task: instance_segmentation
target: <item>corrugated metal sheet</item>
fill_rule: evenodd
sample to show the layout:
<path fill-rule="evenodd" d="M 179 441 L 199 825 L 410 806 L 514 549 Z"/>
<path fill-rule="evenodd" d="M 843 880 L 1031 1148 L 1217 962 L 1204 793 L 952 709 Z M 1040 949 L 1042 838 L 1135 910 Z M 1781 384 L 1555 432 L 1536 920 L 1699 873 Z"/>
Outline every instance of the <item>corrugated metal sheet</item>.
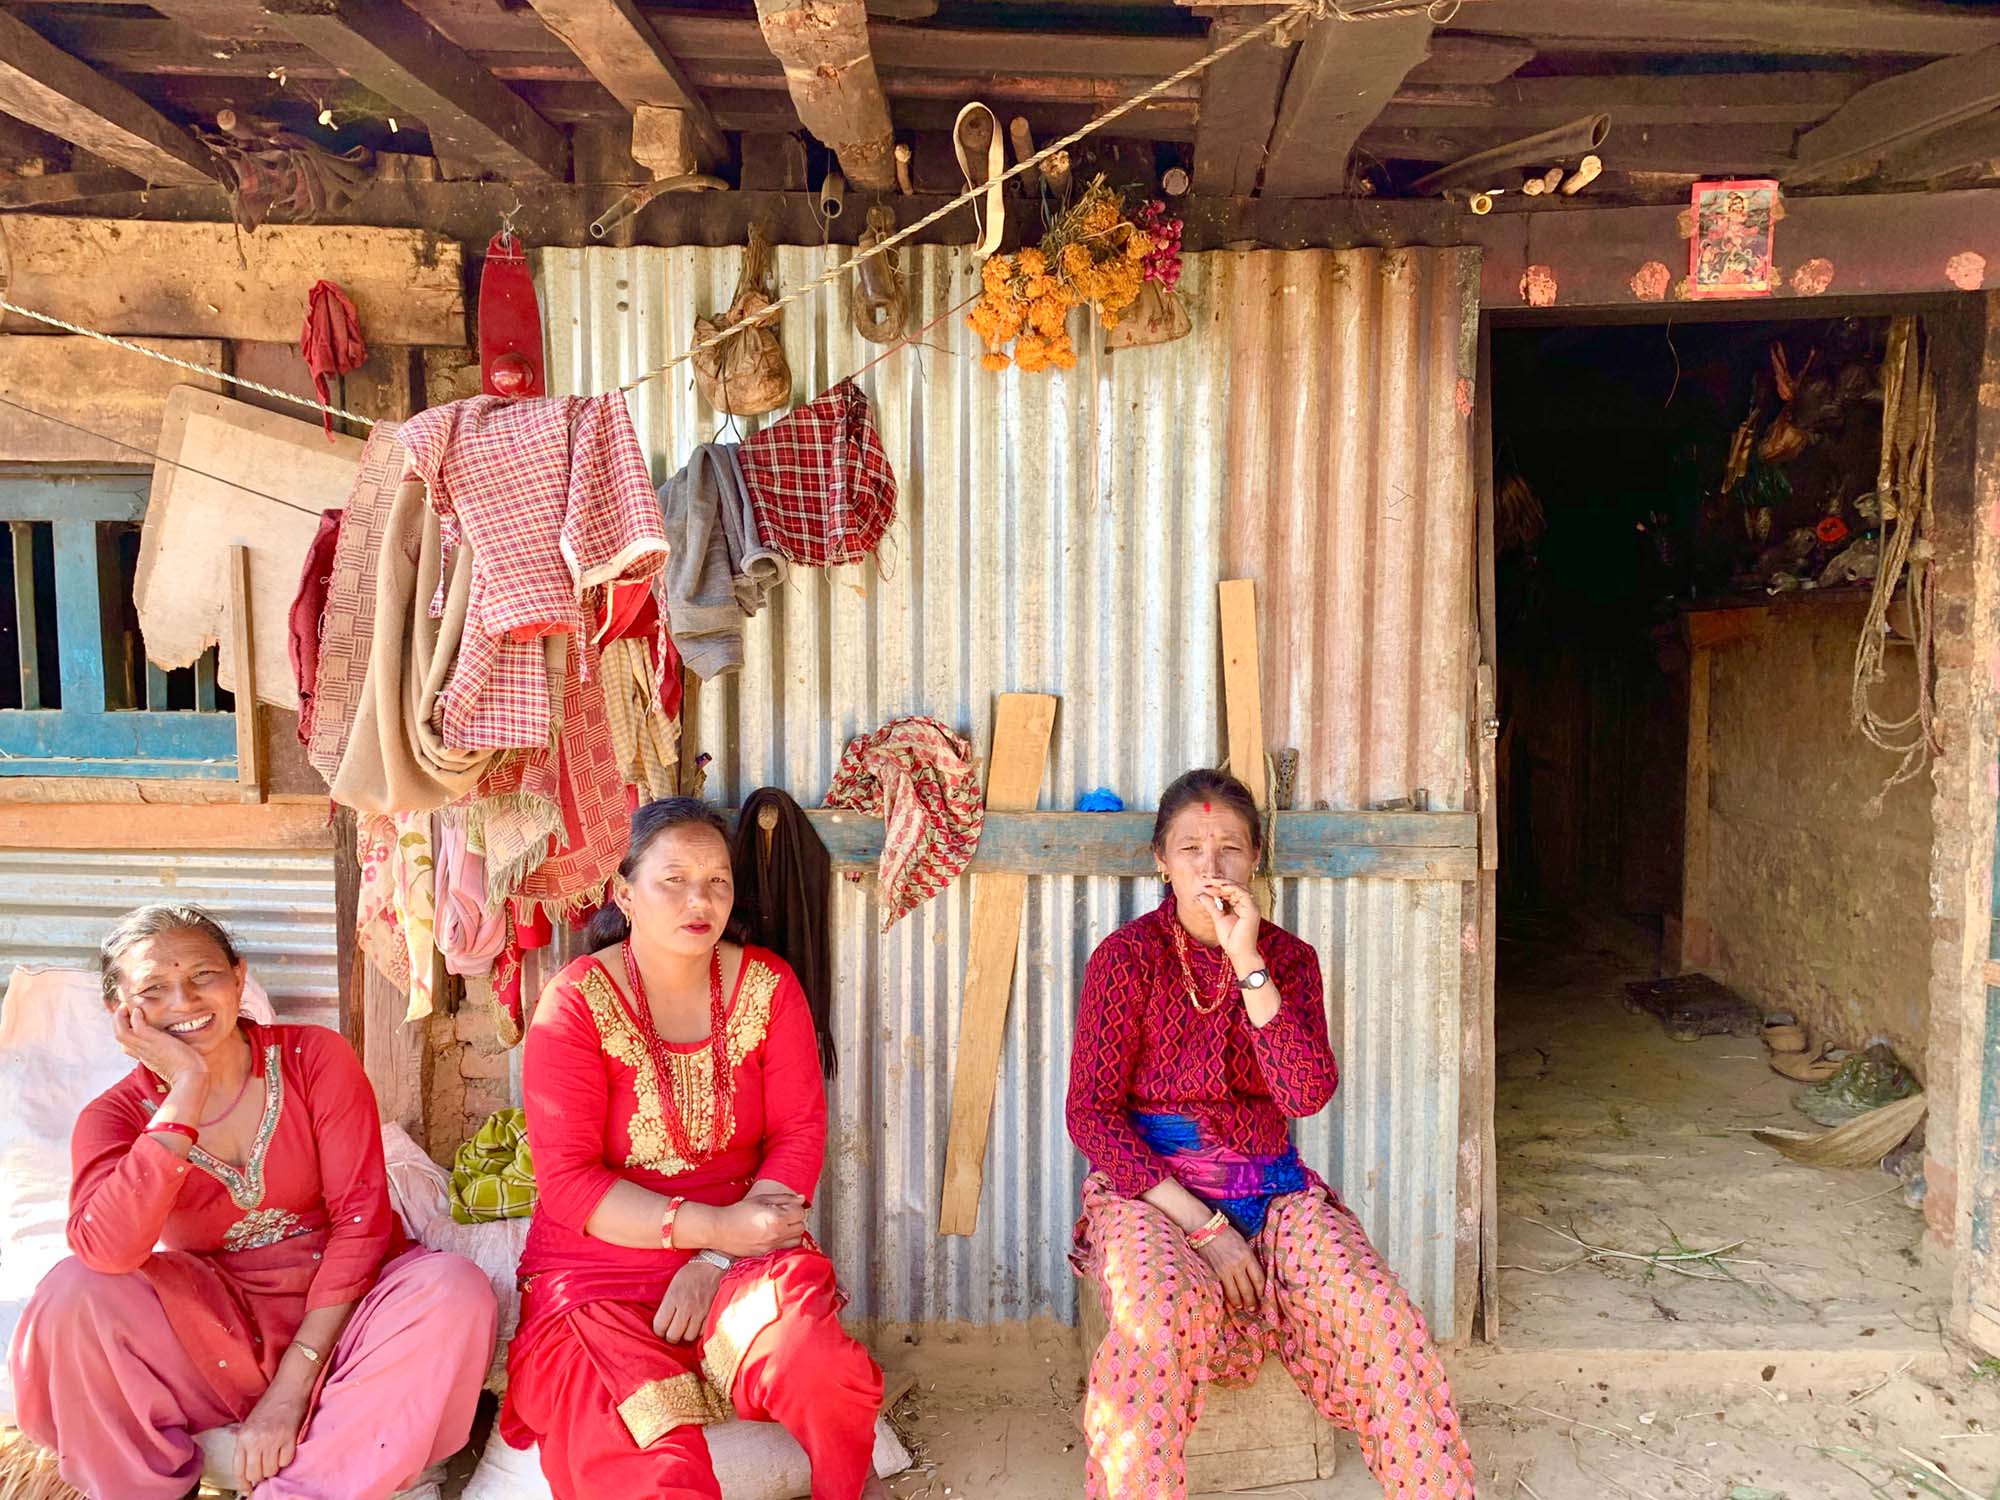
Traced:
<path fill-rule="evenodd" d="M 901 517 L 876 568 L 797 573 L 746 634 L 746 670 L 702 695 L 699 740 L 714 755 L 710 794 L 729 801 L 766 782 L 817 802 L 846 740 L 899 713 L 931 713 L 987 742 L 994 693 L 1038 689 L 1062 696 L 1042 807 L 1068 808 L 1085 789 L 1108 784 L 1134 806 L 1150 805 L 1177 772 L 1223 754 L 1215 595 L 1241 490 L 1230 471 L 1271 461 L 1247 446 L 1232 411 L 1277 411 L 1282 391 L 1255 407 L 1237 393 L 1249 352 L 1265 361 L 1248 374 L 1275 381 L 1280 332 L 1236 326 L 1296 318 L 1300 307 L 1282 296 L 1245 299 L 1287 261 L 1292 281 L 1381 275 L 1376 257 L 1194 255 L 1185 264 L 1196 334 L 1172 345 L 1104 357 L 1098 369 L 1027 377 L 986 373 L 960 317 L 943 317 L 977 287 L 964 252 L 932 246 L 905 254 L 915 324 L 943 319 L 925 339 L 863 376 L 901 485 Z M 870 884 L 841 886 L 834 920 L 841 1056 L 821 1228 L 865 1318 L 983 1323 L 1074 1313 L 1074 1286 L 1064 1258 L 1083 1169 L 1063 1130 L 1062 1107 L 1078 985 L 1093 944 L 1157 899 L 1149 884 L 1053 876 L 1033 880 L 996 1104 L 978 1233 L 964 1240 L 935 1233 L 969 913 L 962 885 L 882 935 Z M 1307 1157 L 1336 1182 L 1443 1333 L 1451 1322 L 1459 1027 L 1458 887 L 1394 882 L 1303 882 L 1281 894 L 1281 919 L 1319 947 L 1346 1078 L 1336 1106 L 1301 1131 Z M 545 252 L 539 268 L 553 391 L 602 391 L 691 343 L 694 316 L 727 306 L 741 252 L 644 248 Z M 788 312 L 783 335 L 797 390 L 816 391 L 881 352 L 852 333 L 837 298 L 822 297 Z M 659 479 L 731 423 L 703 408 L 685 375 L 637 391 L 632 412 Z M 1397 264 L 1426 283 L 1416 316 L 1458 326 L 1462 310 L 1434 283 L 1458 264 L 1421 256 Z M 1326 611 L 1307 583 L 1267 576 L 1266 631 L 1282 610 Z M 1386 670 L 1368 682 L 1377 715 L 1408 718 L 1412 690 Z M 828 251 L 780 249 L 778 280 L 791 287 L 821 271 Z M 1298 427 L 1350 425 L 1319 385 L 1294 414 Z M 1384 377 L 1419 403 L 1445 371 L 1434 363 Z M 1286 726 L 1352 710 L 1309 691 Z M 1380 436 L 1399 410 L 1412 424 L 1404 445 L 1426 441 L 1412 406 L 1385 407 L 1367 420 Z M 1300 323 L 1297 348 L 1334 333 Z M 1402 619 L 1423 623 L 1414 587 Z"/>
<path fill-rule="evenodd" d="M 336 1026 L 338 997 L 332 867 L 324 853 L 244 852 L 48 851 L 0 850 L 0 977 L 25 962 L 95 969 L 98 944 L 120 916 L 140 905 L 167 899 L 204 906 L 226 926 L 283 1019 Z"/>

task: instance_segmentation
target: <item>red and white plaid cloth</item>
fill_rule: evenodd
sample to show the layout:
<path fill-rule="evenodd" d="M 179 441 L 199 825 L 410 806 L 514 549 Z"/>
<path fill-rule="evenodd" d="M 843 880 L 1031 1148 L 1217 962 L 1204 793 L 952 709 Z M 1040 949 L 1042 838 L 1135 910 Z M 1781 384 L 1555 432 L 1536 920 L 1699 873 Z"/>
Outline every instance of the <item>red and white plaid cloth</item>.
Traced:
<path fill-rule="evenodd" d="M 594 397 L 521 400 L 482 396 L 430 409 L 404 423 L 398 435 L 444 524 L 447 548 L 461 539 L 472 548 L 473 568 L 463 645 L 440 700 L 440 729 L 447 746 L 464 750 L 528 748 L 547 744 L 553 711 L 540 636 L 555 633 L 582 634 L 587 618 L 585 598 L 614 580 L 657 576 L 665 564 L 667 548 L 658 501 L 622 393 Z M 431 605 L 434 616 L 442 611 L 442 595 Z"/>
<path fill-rule="evenodd" d="M 852 380 L 845 380 L 756 434 L 741 446 L 738 457 L 762 540 L 792 562 L 821 568 L 859 561 L 871 553 L 896 514 L 897 484 L 865 396 Z"/>
<path fill-rule="evenodd" d="M 973 860 L 983 828 L 984 806 L 977 764 L 968 742 L 934 719 L 913 716 L 894 719 L 875 732 L 853 739 L 844 751 L 824 804 L 886 819 L 885 837 L 879 868 L 884 932 L 910 911 L 951 884 Z"/>

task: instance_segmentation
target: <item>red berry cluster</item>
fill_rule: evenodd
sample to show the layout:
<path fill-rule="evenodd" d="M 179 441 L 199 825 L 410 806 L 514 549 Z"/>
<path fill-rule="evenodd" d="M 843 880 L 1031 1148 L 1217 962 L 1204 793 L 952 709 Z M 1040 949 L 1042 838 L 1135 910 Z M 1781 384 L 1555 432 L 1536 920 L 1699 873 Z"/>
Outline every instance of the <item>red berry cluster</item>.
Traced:
<path fill-rule="evenodd" d="M 1151 241 L 1153 248 L 1142 260 L 1142 276 L 1169 291 L 1176 287 L 1182 273 L 1181 246 L 1183 224 L 1180 218 L 1169 218 L 1163 201 L 1156 199 L 1147 202 L 1135 218 L 1134 223 Z"/>

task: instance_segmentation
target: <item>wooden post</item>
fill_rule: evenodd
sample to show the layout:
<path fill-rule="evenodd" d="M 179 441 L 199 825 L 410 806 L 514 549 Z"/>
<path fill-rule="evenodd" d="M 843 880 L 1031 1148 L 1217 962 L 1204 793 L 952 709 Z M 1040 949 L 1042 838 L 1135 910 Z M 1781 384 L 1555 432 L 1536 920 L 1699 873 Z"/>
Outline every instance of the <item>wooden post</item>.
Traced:
<path fill-rule="evenodd" d="M 971 876 L 971 934 L 956 1053 L 940 1225 L 943 1234 L 971 1235 L 976 1227 L 992 1108 L 1028 879 L 1019 873 Z M 1033 810 L 1042 780 L 1057 702 L 1051 694 L 1002 694 L 999 700 L 987 777 L 986 807 L 997 812 Z"/>
<path fill-rule="evenodd" d="M 1666 967 L 1676 973 L 1701 969 L 1712 962 L 1712 930 L 1710 924 L 1710 766 L 1709 731 L 1712 648 L 1698 645 L 1691 651 L 1689 672 L 1685 783 L 1682 898 L 1677 930 L 1671 933 Z"/>
<path fill-rule="evenodd" d="M 258 732 L 258 709 L 252 635 L 249 548 L 238 543 L 230 547 L 229 570 L 231 634 L 236 666 L 235 709 L 237 780 L 243 801 L 262 802 L 264 793 L 263 748 Z"/>

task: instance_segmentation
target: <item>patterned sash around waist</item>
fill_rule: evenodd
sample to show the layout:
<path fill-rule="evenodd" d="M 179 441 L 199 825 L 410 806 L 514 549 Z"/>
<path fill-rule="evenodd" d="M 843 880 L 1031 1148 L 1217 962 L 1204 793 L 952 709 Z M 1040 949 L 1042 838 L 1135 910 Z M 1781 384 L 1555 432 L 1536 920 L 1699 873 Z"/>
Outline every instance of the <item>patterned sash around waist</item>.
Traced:
<path fill-rule="evenodd" d="M 1219 1209 L 1242 1234 L 1254 1237 L 1262 1228 L 1269 1205 L 1274 1198 L 1306 1189 L 1309 1177 L 1295 1147 L 1288 1141 L 1282 1153 L 1252 1154 L 1204 1143 L 1199 1122 L 1189 1115 L 1131 1112 L 1131 1123 L 1149 1148 L 1164 1159 L 1175 1180 L 1212 1207 Z"/>

